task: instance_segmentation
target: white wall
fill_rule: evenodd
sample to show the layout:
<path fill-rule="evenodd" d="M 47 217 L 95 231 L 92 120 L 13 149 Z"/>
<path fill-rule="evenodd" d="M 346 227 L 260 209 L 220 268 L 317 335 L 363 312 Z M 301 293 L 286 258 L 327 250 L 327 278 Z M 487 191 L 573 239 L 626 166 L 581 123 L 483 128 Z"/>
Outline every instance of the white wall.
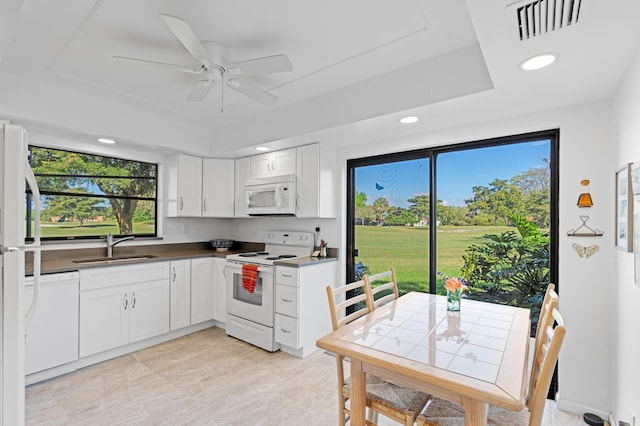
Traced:
<path fill-rule="evenodd" d="M 548 111 L 433 132 L 418 136 L 340 149 L 339 154 L 342 171 L 342 192 L 339 198 L 342 202 L 340 229 L 346 229 L 345 213 L 346 209 L 346 159 L 356 158 L 429 146 L 449 144 L 556 128 L 560 128 L 560 178 L 559 269 L 560 307 L 567 323 L 568 333 L 559 359 L 559 407 L 576 413 L 593 412 L 606 417 L 611 406 L 610 391 L 610 366 L 611 346 L 609 301 L 614 278 L 612 273 L 613 243 L 613 172 L 616 164 L 610 144 L 610 106 L 608 101 L 569 108 Z M 603 231 L 604 237 L 592 238 L 568 237 L 565 232 L 581 224 L 579 215 L 590 215 L 589 224 Z M 576 207 L 581 179 L 589 179 L 594 206 L 587 210 Z M 580 259 L 571 247 L 574 242 L 583 245 L 599 244 L 600 250 L 588 259 Z M 342 232 L 341 247 L 344 254 L 346 235 Z M 345 263 L 343 255 L 341 267 L 343 271 Z"/>
<path fill-rule="evenodd" d="M 612 295 L 612 337 L 613 343 L 611 347 L 612 367 L 612 409 L 616 419 L 632 423 L 632 416 L 636 416 L 636 425 L 640 420 L 640 285 L 634 283 L 634 275 L 633 254 L 615 250 L 613 261 L 613 273 L 611 279 Z M 613 102 L 613 124 L 614 136 L 612 144 L 616 166 L 622 166 L 629 162 L 640 163 L 640 54 L 638 54 L 627 73 Z"/>

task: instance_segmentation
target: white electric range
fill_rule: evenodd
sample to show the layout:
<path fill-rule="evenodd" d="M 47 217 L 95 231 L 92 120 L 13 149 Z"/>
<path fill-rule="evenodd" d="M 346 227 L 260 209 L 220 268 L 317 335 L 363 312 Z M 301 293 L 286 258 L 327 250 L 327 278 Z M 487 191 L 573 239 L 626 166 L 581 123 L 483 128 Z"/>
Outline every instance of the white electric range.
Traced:
<path fill-rule="evenodd" d="M 233 254 L 226 257 L 225 274 L 227 279 L 226 304 L 227 311 L 226 322 L 226 334 L 240 339 L 271 352 L 275 351 L 280 348 L 274 339 L 274 313 L 275 299 L 274 262 L 310 256 L 314 249 L 314 234 L 310 232 L 288 231 L 268 231 L 264 237 L 265 250 L 258 252 Z M 243 273 L 242 268 L 244 264 L 253 264 L 257 266 L 257 275 L 255 289 L 251 292 L 243 287 L 242 280 Z"/>

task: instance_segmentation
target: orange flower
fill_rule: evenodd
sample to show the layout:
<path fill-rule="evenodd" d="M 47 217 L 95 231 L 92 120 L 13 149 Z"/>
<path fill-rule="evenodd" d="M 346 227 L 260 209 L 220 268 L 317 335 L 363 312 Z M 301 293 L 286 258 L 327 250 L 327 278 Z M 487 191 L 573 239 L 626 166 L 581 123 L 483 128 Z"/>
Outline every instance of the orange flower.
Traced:
<path fill-rule="evenodd" d="M 464 288 L 463 287 L 463 285 L 458 279 L 454 278 L 449 278 L 445 280 L 445 284 L 444 285 L 447 290 L 452 292 L 456 290 Z"/>

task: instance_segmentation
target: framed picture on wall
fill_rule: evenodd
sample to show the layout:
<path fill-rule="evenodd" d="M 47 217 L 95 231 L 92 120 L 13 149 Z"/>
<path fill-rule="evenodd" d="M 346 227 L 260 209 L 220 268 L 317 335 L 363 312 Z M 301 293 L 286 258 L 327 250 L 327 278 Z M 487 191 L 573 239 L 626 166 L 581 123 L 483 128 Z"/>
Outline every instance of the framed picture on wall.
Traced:
<path fill-rule="evenodd" d="M 633 250 L 634 254 L 634 280 L 636 284 L 640 286 L 640 213 L 634 213 L 634 248 Z"/>
<path fill-rule="evenodd" d="M 632 163 L 628 163 L 625 167 L 616 172 L 616 231 L 616 246 L 623 251 L 631 252 L 633 248 L 633 237 L 631 233 L 633 230 L 633 203 L 631 183 L 632 179 L 631 175 Z"/>
<path fill-rule="evenodd" d="M 631 179 L 630 177 L 633 208 L 634 213 L 633 230 L 633 234 L 634 240 L 633 244 L 634 260 L 634 280 L 636 284 L 640 286 L 640 163 L 634 163 L 631 168 Z"/>

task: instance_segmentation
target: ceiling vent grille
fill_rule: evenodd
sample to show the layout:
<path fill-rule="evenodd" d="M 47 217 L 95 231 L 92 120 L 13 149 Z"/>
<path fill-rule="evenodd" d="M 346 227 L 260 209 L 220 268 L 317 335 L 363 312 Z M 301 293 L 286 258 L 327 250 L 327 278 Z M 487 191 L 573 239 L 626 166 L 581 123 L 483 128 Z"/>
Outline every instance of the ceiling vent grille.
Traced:
<path fill-rule="evenodd" d="M 516 8 L 520 41 L 534 38 L 578 23 L 580 15 L 581 0 L 535 0 Z"/>

